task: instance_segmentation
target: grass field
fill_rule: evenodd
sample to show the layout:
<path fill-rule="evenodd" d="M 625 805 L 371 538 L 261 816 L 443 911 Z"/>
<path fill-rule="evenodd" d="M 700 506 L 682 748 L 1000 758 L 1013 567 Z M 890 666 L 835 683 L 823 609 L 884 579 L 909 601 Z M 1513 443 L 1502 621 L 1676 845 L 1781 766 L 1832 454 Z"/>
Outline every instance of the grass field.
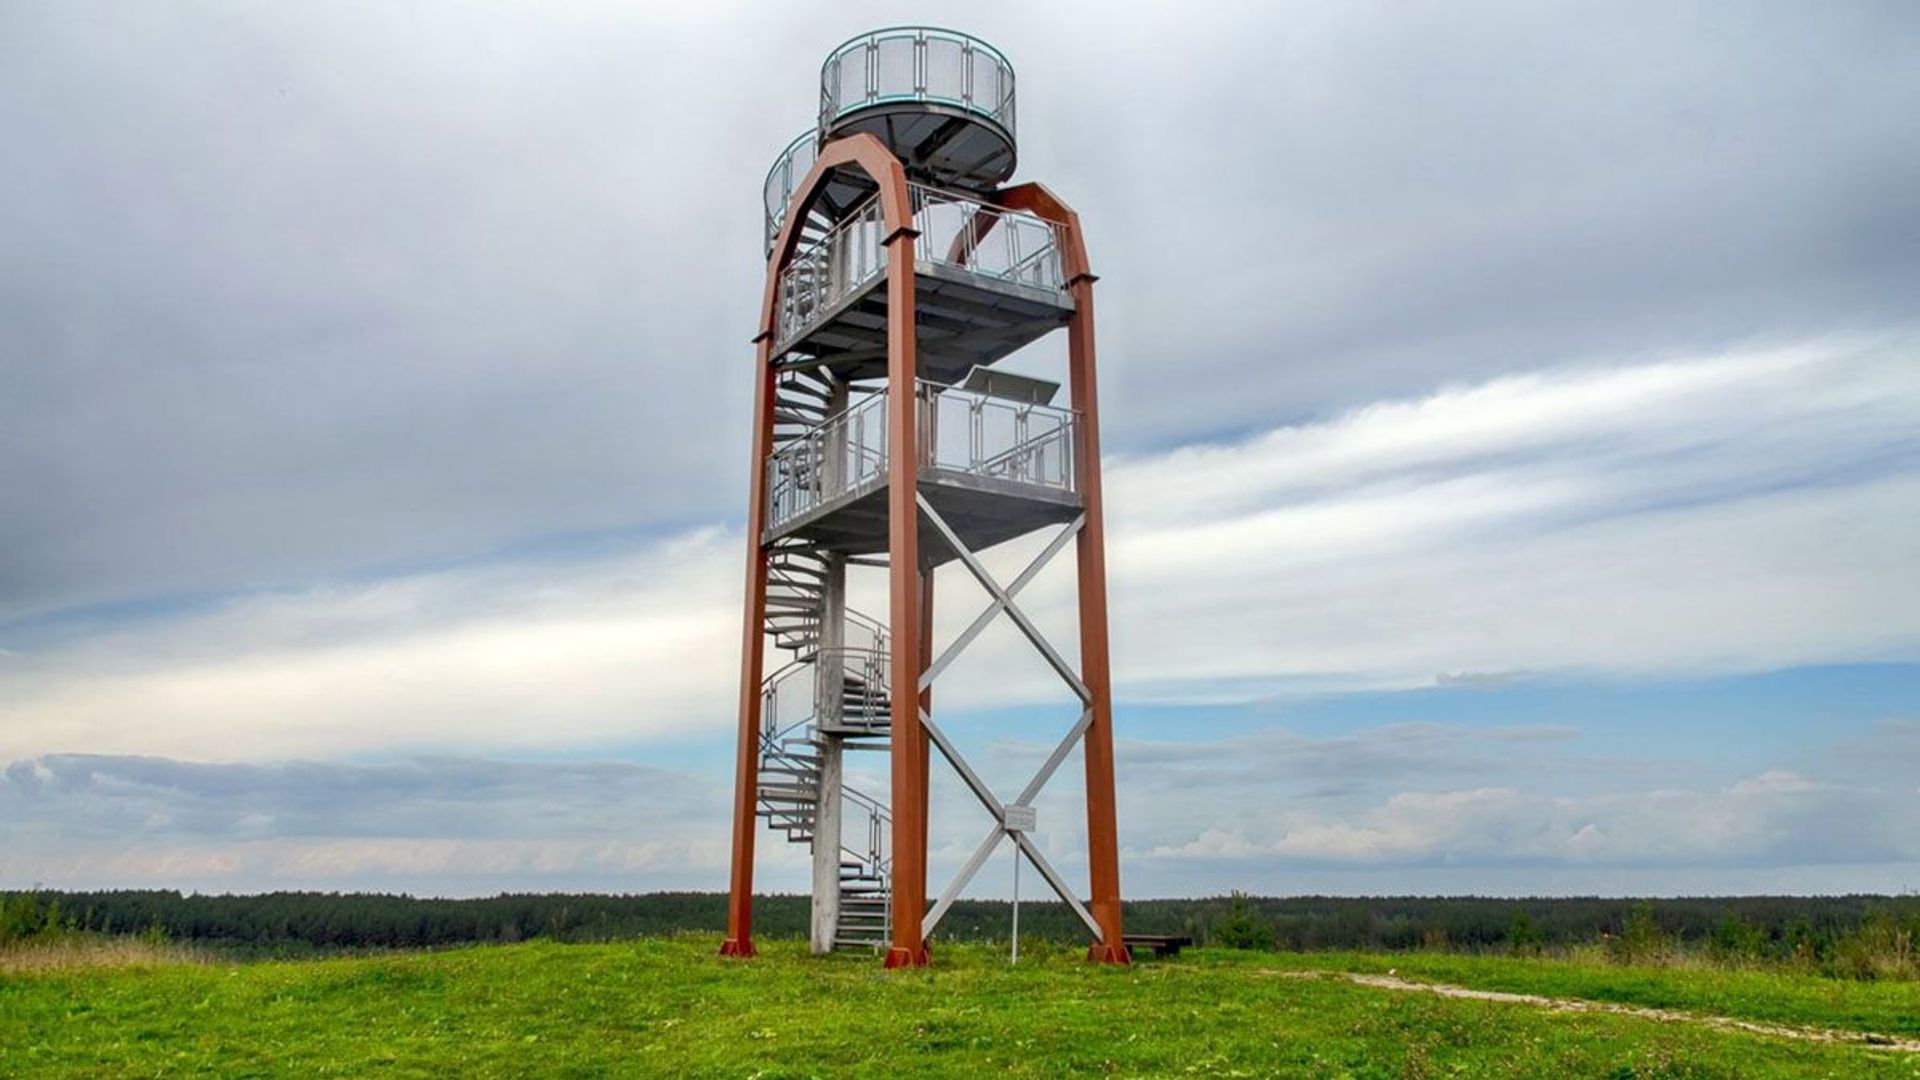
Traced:
<path fill-rule="evenodd" d="M 0 967 L 0 1076 L 547 1076 L 778 1077 L 1193 1076 L 1619 1078 L 1920 1077 L 1920 1054 L 1864 1044 L 1858 1033 L 1912 1034 L 1920 1029 L 1920 984 L 1846 982 L 1786 974 L 1627 968 L 1563 961 L 1446 956 L 1191 952 L 1181 959 L 1120 970 L 1090 967 L 1069 952 L 1043 951 L 1009 970 L 1002 952 L 977 946 L 942 949 L 930 971 L 887 974 L 868 956 L 807 957 L 799 942 L 767 942 L 755 961 L 721 961 L 714 938 L 689 937 L 597 945 L 524 944 L 421 953 L 238 965 L 132 952 L 117 965 L 46 963 Z M 1825 1042 L 1721 1029 L 1709 1023 L 1456 998 L 1355 984 L 1339 973 L 1389 972 L 1408 978 L 1558 997 L 1659 1006 L 1698 1014 L 1842 1032 L 1846 1041 Z"/>

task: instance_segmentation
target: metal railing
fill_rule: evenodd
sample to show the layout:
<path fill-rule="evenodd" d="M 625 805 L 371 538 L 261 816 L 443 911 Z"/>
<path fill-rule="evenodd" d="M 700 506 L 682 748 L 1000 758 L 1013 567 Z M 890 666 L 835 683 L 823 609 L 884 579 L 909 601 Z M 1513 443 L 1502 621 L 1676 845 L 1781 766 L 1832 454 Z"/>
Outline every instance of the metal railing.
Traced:
<path fill-rule="evenodd" d="M 982 41 L 954 31 L 922 27 L 892 27 L 857 36 L 832 51 L 823 65 L 821 80 L 820 131 L 827 132 L 840 117 L 870 106 L 905 101 L 934 103 L 963 109 L 999 125 L 1011 139 L 1015 130 L 1015 78 L 1012 66 L 1000 52 Z"/>
<path fill-rule="evenodd" d="M 890 676 L 889 657 L 884 637 L 877 637 L 861 645 L 823 648 L 816 657 L 819 669 L 814 706 L 816 722 L 848 729 L 871 728 L 889 723 L 890 698 L 887 691 Z M 832 718 L 831 723 L 817 718 Z"/>
<path fill-rule="evenodd" d="M 917 385 L 917 437 L 921 468 L 1035 486 L 1066 493 L 1077 491 L 1074 453 L 1076 416 L 1072 410 L 1013 401 L 922 380 Z M 779 447 L 767 460 L 768 528 L 775 530 L 822 507 L 867 493 L 885 483 L 887 471 L 887 393 L 880 390 Z"/>
<path fill-rule="evenodd" d="M 988 278 L 1052 292 L 1065 289 L 1062 256 L 1064 226 L 1026 211 L 1007 210 L 970 196 L 917 184 L 909 184 L 914 226 L 919 234 L 914 244 L 917 262 L 943 265 Z"/>
<path fill-rule="evenodd" d="M 891 819 L 888 808 L 859 790 L 842 785 L 843 811 L 842 851 L 853 856 L 860 862 L 863 875 L 886 882 L 890 879 L 891 857 L 890 831 Z M 864 815 L 864 851 L 846 841 L 852 831 L 847 828 L 847 810 L 856 810 Z"/>
<path fill-rule="evenodd" d="M 783 224 L 788 205 L 798 185 L 806 178 L 818 156 L 819 142 L 817 130 L 809 129 L 791 142 L 775 160 L 763 184 L 763 203 L 765 211 L 765 249 L 770 253 Z"/>
<path fill-rule="evenodd" d="M 922 268 L 941 266 L 992 281 L 1013 284 L 1048 297 L 1059 297 L 1066 288 L 1062 256 L 1065 226 L 1025 211 L 1008 210 L 967 195 L 910 183 L 915 262 Z M 823 236 L 796 253 L 781 273 L 775 344 L 781 347 L 801 337 L 836 307 L 880 275 L 887 266 L 884 219 L 877 194 Z"/>
<path fill-rule="evenodd" d="M 863 615 L 849 618 L 848 630 L 859 633 L 869 642 L 866 647 L 822 650 L 813 657 L 794 660 L 764 682 L 762 692 L 760 751 L 762 767 L 776 766 L 797 772 L 813 771 L 786 744 L 791 741 L 814 741 L 813 734 L 827 716 L 843 716 L 848 704 L 857 702 L 872 710 L 885 698 L 888 631 Z M 890 813 L 879 800 L 842 783 L 843 815 L 840 845 L 842 852 L 860 863 L 863 875 L 887 881 L 891 865 Z M 870 700 L 844 699 L 839 702 L 822 702 L 821 685 L 842 672 L 857 673 L 862 684 L 855 692 Z M 803 674 L 807 693 L 803 699 L 797 692 Z M 856 811 L 865 819 L 857 824 L 847 819 Z M 805 701 L 805 715 L 793 716 L 801 709 L 793 701 Z M 786 716 L 782 716 L 782 698 L 789 702 Z M 790 684 L 796 684 L 793 691 L 781 692 Z"/>
<path fill-rule="evenodd" d="M 922 468 L 1011 482 L 1069 493 L 1076 491 L 1074 462 L 1075 414 L 1072 410 L 1015 401 L 922 381 L 919 385 L 918 431 Z"/>
<path fill-rule="evenodd" d="M 763 757 L 784 753 L 783 745 L 787 740 L 805 737 L 813 721 L 813 674 L 809 659 L 795 659 L 765 679 L 762 688 L 760 742 Z M 804 698 L 797 692 L 801 685 L 799 677 L 804 673 L 807 677 Z M 788 684 L 794 684 L 796 689 L 788 690 Z M 790 703 L 783 710 L 782 701 Z"/>
<path fill-rule="evenodd" d="M 887 418 L 884 392 L 872 394 L 776 449 L 766 462 L 769 524 L 775 529 L 833 500 L 860 495 L 885 482 L 887 455 Z"/>
<path fill-rule="evenodd" d="M 825 235 L 795 253 L 781 272 L 775 343 L 783 345 L 799 337 L 840 304 L 882 273 L 886 266 L 886 252 L 882 245 L 884 224 L 881 202 L 873 196 Z"/>

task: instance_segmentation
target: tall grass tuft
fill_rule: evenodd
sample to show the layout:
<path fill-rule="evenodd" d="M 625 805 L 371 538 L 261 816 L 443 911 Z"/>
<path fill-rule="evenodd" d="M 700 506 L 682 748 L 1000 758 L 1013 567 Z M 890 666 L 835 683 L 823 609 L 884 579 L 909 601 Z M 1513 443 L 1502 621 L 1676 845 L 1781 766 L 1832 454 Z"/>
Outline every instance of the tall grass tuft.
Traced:
<path fill-rule="evenodd" d="M 9 974 L 99 968 L 145 967 L 202 960 L 201 952 L 173 945 L 157 923 L 139 935 L 111 935 L 84 930 L 79 919 L 64 910 L 57 897 L 43 900 L 31 894 L 0 894 L 0 974 Z"/>

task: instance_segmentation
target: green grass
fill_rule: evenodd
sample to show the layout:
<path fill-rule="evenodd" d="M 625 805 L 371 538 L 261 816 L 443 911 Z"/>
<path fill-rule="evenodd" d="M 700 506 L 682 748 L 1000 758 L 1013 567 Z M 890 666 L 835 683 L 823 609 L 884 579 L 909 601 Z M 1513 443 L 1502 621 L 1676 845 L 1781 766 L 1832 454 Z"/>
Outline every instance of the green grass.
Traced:
<path fill-rule="evenodd" d="M 766 942 L 758 960 L 722 961 L 714 938 L 690 937 L 601 945 L 522 944 L 430 953 L 239 965 L 174 964 L 122 970 L 76 969 L 0 974 L 0 1076 L 278 1075 L 792 1077 L 1150 1076 L 1631 1078 L 1920 1077 L 1920 1056 L 1851 1045 L 1825 1045 L 1612 1015 L 1559 1013 L 1528 1006 L 1456 1000 L 1275 973 L 1290 966 L 1393 967 L 1411 975 L 1408 958 L 1200 954 L 1125 970 L 1091 967 L 1067 952 L 1026 956 L 1017 970 L 983 946 L 943 948 L 930 971 L 886 973 L 868 956 L 806 957 L 800 943 Z M 1757 983 L 1713 1000 L 1689 972 L 1646 974 L 1725 1012 L 1787 1000 L 1801 1021 L 1835 1027 L 1864 1006 L 1821 1006 L 1812 979 L 1781 976 L 1774 999 Z M 1523 978 L 1517 962 L 1433 957 L 1451 963 L 1448 981 Z M 1557 993 L 1572 993 L 1582 975 L 1542 964 Z M 1864 1013 L 1900 1007 L 1890 995 Z"/>

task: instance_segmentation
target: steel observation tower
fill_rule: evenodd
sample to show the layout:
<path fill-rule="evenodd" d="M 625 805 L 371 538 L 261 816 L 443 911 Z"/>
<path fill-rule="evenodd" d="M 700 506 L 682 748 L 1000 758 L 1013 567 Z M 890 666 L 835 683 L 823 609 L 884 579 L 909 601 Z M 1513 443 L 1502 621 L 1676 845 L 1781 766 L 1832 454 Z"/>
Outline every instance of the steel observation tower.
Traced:
<path fill-rule="evenodd" d="M 1007 838 L 1086 926 L 1092 960 L 1126 963 L 1119 893 L 1091 274 L 1076 213 L 1040 183 L 1007 184 L 1016 166 L 1014 69 L 987 43 L 953 31 L 905 26 L 860 35 L 832 51 L 821 68 L 819 120 L 778 155 L 764 183 L 767 274 L 757 337 L 757 378 L 728 934 L 722 954 L 751 957 L 753 858 L 760 821 L 811 850 L 813 949 L 884 947 L 887 967 L 925 965 L 932 930 L 988 858 Z M 1008 800 L 996 794 L 935 721 L 935 681 L 988 624 L 1009 618 L 1058 676 L 1079 711 L 1039 770 Z M 931 748 L 988 811 L 990 829 L 956 878 L 928 905 L 927 827 Z M 1086 901 L 1033 843 L 1035 797 L 1078 745 L 1083 749 L 1090 883 Z M 1077 565 L 1079 662 L 1068 661 L 1019 606 L 1018 593 L 1070 545 Z M 993 598 L 955 639 L 936 648 L 931 628 L 936 568 L 956 564 Z M 994 367 L 1019 348 L 1066 328 L 1068 402 L 1055 402 L 1059 384 Z M 1051 538 L 1021 574 L 1001 582 L 982 565 L 978 552 L 1041 530 Z M 885 751 L 890 791 L 861 792 L 843 782 L 848 753 Z M 847 605 L 849 576 L 885 574 L 884 619 Z"/>

